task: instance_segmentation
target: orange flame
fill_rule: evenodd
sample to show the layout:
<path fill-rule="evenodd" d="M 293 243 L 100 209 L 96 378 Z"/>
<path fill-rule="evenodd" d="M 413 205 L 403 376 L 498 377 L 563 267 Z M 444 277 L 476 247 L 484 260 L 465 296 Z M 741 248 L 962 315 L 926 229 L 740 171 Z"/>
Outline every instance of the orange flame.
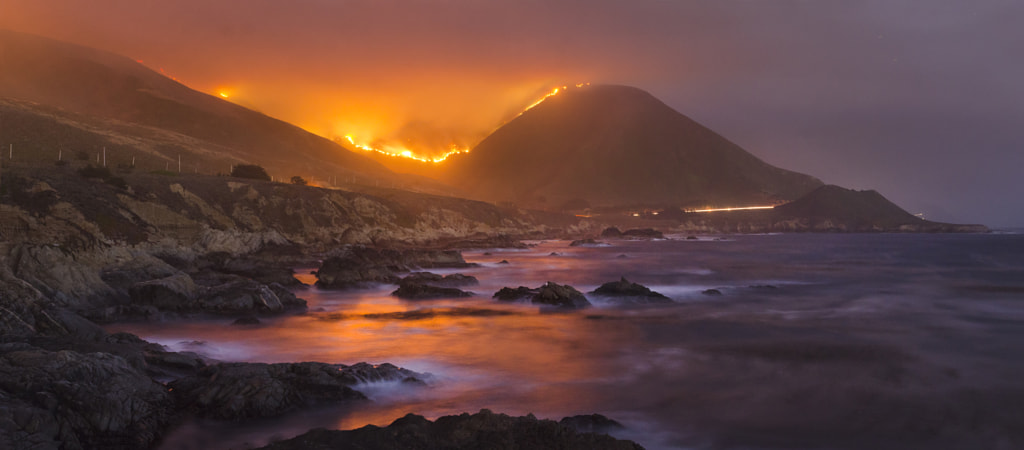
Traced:
<path fill-rule="evenodd" d="M 369 145 L 356 143 L 353 135 L 347 133 L 344 137 L 351 145 L 358 149 L 370 152 L 374 152 L 391 157 L 398 157 L 405 158 L 427 163 L 440 163 L 457 154 L 469 153 L 471 149 L 466 147 L 460 147 L 454 144 L 450 146 L 449 150 L 435 157 L 428 157 L 420 156 L 410 149 L 403 147 L 386 146 L 382 148 Z M 565 91 L 569 89 L 568 85 L 554 88 L 554 89 L 529 105 L 516 115 L 517 117 L 542 103 L 549 98 Z M 590 85 L 590 82 L 574 84 L 576 88 L 582 88 Z"/>

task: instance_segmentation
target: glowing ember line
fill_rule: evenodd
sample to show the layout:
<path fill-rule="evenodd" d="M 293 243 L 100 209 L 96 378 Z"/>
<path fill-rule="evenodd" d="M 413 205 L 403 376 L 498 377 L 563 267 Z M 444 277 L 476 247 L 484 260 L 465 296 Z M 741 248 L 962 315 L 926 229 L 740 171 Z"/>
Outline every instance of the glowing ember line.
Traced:
<path fill-rule="evenodd" d="M 694 210 L 690 210 L 686 212 L 700 213 L 709 212 L 734 211 L 749 210 L 754 210 L 773 209 L 775 206 L 753 206 L 751 207 L 740 207 L 720 208 L 708 209 Z"/>
<path fill-rule="evenodd" d="M 394 157 L 400 157 L 424 162 L 437 163 L 443 162 L 453 155 L 470 152 L 470 148 L 460 148 L 453 144 L 448 151 L 438 156 L 429 158 L 416 155 L 413 151 L 405 148 L 397 149 L 393 149 L 379 148 L 363 144 L 357 144 L 352 135 L 345 135 L 345 139 L 354 147 L 361 150 L 375 152 L 384 155 Z M 537 106 L 549 98 L 569 89 L 568 85 L 556 88 L 522 110 L 516 117 Z M 579 83 L 574 86 L 579 88 L 590 86 L 590 83 Z M 226 98 L 225 94 L 220 94 Z"/>
<path fill-rule="evenodd" d="M 453 144 L 448 151 L 438 156 L 431 158 L 420 157 L 414 154 L 411 150 L 405 149 L 395 152 L 356 143 L 351 135 L 346 135 L 345 138 L 349 143 L 360 150 L 376 152 L 391 157 L 399 157 L 416 160 L 422 162 L 439 163 L 444 161 L 453 155 L 463 153 L 469 153 L 469 148 L 460 148 Z"/>

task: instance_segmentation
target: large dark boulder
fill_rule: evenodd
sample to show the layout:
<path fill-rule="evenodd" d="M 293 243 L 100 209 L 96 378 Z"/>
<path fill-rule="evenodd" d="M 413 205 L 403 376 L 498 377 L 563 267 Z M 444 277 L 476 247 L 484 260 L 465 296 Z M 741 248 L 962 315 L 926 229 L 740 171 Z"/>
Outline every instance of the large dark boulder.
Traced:
<path fill-rule="evenodd" d="M 227 420 L 236 420 L 260 417 L 273 417 L 303 407 L 331 404 L 347 401 L 366 400 L 365 396 L 351 386 L 364 382 L 391 381 L 421 381 L 422 376 L 414 372 L 387 364 L 376 366 L 362 363 L 350 366 L 314 362 L 269 364 L 257 363 L 223 363 L 204 367 L 196 375 L 179 379 L 169 384 L 180 406 L 199 416 Z"/>
<path fill-rule="evenodd" d="M 494 294 L 492 297 L 500 301 L 517 301 L 531 298 L 539 292 L 539 289 L 531 289 L 524 286 L 520 286 L 516 288 L 504 287 Z"/>
<path fill-rule="evenodd" d="M 605 243 L 590 238 L 586 238 L 588 239 L 583 239 L 575 240 L 570 243 L 570 247 L 591 246 L 599 246 Z"/>
<path fill-rule="evenodd" d="M 135 283 L 129 289 L 129 294 L 133 303 L 137 305 L 153 306 L 161 310 L 178 311 L 191 310 L 196 308 L 197 287 L 192 278 L 185 274 L 179 273 L 168 277 Z"/>
<path fill-rule="evenodd" d="M 452 286 L 464 286 L 478 284 L 478 280 L 474 277 L 458 273 L 445 276 L 428 272 L 415 272 L 401 279 L 398 290 L 393 291 L 391 295 L 407 300 L 424 300 L 442 298 L 460 298 L 474 296 L 472 292 L 463 291 Z"/>
<path fill-rule="evenodd" d="M 306 307 L 306 301 L 298 298 L 286 288 L 276 283 L 265 285 L 250 279 L 239 277 L 230 282 L 210 287 L 203 287 L 200 291 L 195 310 L 220 314 L 279 314 L 291 309 L 302 309 Z"/>
<path fill-rule="evenodd" d="M 170 422 L 174 409 L 174 403 L 165 387 L 156 382 L 124 358 L 107 353 L 81 353 L 69 350 L 49 351 L 21 343 L 0 344 L 0 448 L 50 448 L 73 449 L 100 448 L 120 449 L 147 448 L 156 442 L 161 432 Z"/>
<path fill-rule="evenodd" d="M 610 227 L 603 230 L 600 237 L 607 238 L 622 238 L 622 232 L 616 227 Z"/>
<path fill-rule="evenodd" d="M 393 291 L 390 295 L 407 300 L 423 300 L 443 298 L 459 298 L 470 297 L 474 295 L 472 292 L 463 291 L 457 288 L 435 286 L 426 284 L 412 283 L 402 283 L 397 290 Z"/>
<path fill-rule="evenodd" d="M 517 301 L 527 299 L 534 304 L 553 306 L 564 308 L 583 308 L 591 305 L 585 296 L 573 287 L 566 285 L 561 285 L 548 281 L 545 285 L 533 289 L 522 286 L 515 288 L 503 288 L 494 294 L 493 298 L 502 301 Z"/>
<path fill-rule="evenodd" d="M 624 276 L 618 281 L 605 283 L 588 294 L 605 297 L 612 298 L 618 301 L 623 301 L 639 303 L 667 303 L 672 301 L 667 296 L 651 290 L 643 285 L 628 281 Z"/>
<path fill-rule="evenodd" d="M 581 292 L 568 285 L 560 285 L 552 282 L 548 282 L 540 287 L 537 293 L 531 298 L 531 302 L 535 304 L 550 305 L 565 308 L 581 308 L 589 306 L 590 303 Z"/>
<path fill-rule="evenodd" d="M 263 448 L 267 450 L 292 450 L 316 448 L 381 450 L 388 449 L 447 450 L 474 449 L 542 449 L 601 450 L 610 449 L 635 450 L 644 448 L 632 441 L 618 440 L 608 435 L 578 431 L 572 426 L 549 420 L 540 420 L 531 415 L 523 417 L 513 417 L 484 410 L 472 415 L 466 413 L 456 416 L 443 416 L 432 422 L 421 416 L 409 414 L 382 428 L 370 425 L 358 429 L 345 431 L 316 429 L 294 438 L 274 443 Z"/>

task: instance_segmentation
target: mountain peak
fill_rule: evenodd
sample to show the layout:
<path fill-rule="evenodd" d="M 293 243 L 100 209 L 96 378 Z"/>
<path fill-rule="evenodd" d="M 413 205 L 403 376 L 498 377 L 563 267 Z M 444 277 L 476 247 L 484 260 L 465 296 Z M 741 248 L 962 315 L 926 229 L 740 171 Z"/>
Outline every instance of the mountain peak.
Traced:
<path fill-rule="evenodd" d="M 725 205 L 774 203 L 795 199 L 822 184 L 817 179 L 770 166 L 721 136 L 671 108 L 647 92 L 634 87 L 614 85 L 599 85 L 568 89 L 548 98 L 499 129 L 479 144 L 472 152 L 452 161 L 447 181 L 488 200 L 510 201 L 530 206 L 556 209 L 565 202 L 595 206 L 668 205 Z"/>

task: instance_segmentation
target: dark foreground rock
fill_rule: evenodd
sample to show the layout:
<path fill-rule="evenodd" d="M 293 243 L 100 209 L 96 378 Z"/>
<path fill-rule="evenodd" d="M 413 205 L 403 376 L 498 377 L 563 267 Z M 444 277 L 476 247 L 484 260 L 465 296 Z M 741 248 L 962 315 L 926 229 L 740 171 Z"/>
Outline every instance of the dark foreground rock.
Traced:
<path fill-rule="evenodd" d="M 522 286 L 515 288 L 505 287 L 494 294 L 493 298 L 502 301 L 517 301 L 528 299 L 534 304 L 554 306 L 565 308 L 583 308 L 591 305 L 582 293 L 570 286 L 548 282 L 544 285 L 533 289 Z"/>
<path fill-rule="evenodd" d="M 359 246 L 344 247 L 337 255 L 325 259 L 317 273 L 317 286 L 323 288 L 344 288 L 356 286 L 365 283 L 397 283 L 400 279 L 398 274 L 424 268 L 462 268 L 471 267 L 463 258 L 460 252 L 452 250 L 392 249 L 382 249 Z"/>
<path fill-rule="evenodd" d="M 23 343 L 0 344 L 0 448 L 50 448 L 73 449 L 96 448 L 146 448 L 153 444 L 172 418 L 174 403 L 166 389 L 124 358 L 108 353 L 83 353 L 68 350 L 48 351 Z"/>
<path fill-rule="evenodd" d="M 624 276 L 619 281 L 605 283 L 589 294 L 612 298 L 620 301 L 638 303 L 670 303 L 671 299 L 642 285 L 628 281 Z"/>
<path fill-rule="evenodd" d="M 262 447 L 267 450 L 283 450 L 319 448 L 344 449 L 415 449 L 419 450 L 464 449 L 592 449 L 596 450 L 611 449 L 635 450 L 644 448 L 631 441 L 619 440 L 604 434 L 578 432 L 574 427 L 549 420 L 539 420 L 531 415 L 524 417 L 513 417 L 484 410 L 472 415 L 466 413 L 456 416 L 443 416 L 432 422 L 421 416 L 409 414 L 383 428 L 371 425 L 347 431 L 315 429 L 297 437 Z"/>
<path fill-rule="evenodd" d="M 349 366 L 314 362 L 269 364 L 255 363 L 224 363 L 203 367 L 196 375 L 176 380 L 168 385 L 182 408 L 199 416 L 225 420 L 236 420 L 261 417 L 273 417 L 300 408 L 349 401 L 366 400 L 365 396 L 351 387 L 361 382 L 394 381 L 422 382 L 422 376 L 414 372 L 388 364 L 376 366 L 364 363 Z"/>

